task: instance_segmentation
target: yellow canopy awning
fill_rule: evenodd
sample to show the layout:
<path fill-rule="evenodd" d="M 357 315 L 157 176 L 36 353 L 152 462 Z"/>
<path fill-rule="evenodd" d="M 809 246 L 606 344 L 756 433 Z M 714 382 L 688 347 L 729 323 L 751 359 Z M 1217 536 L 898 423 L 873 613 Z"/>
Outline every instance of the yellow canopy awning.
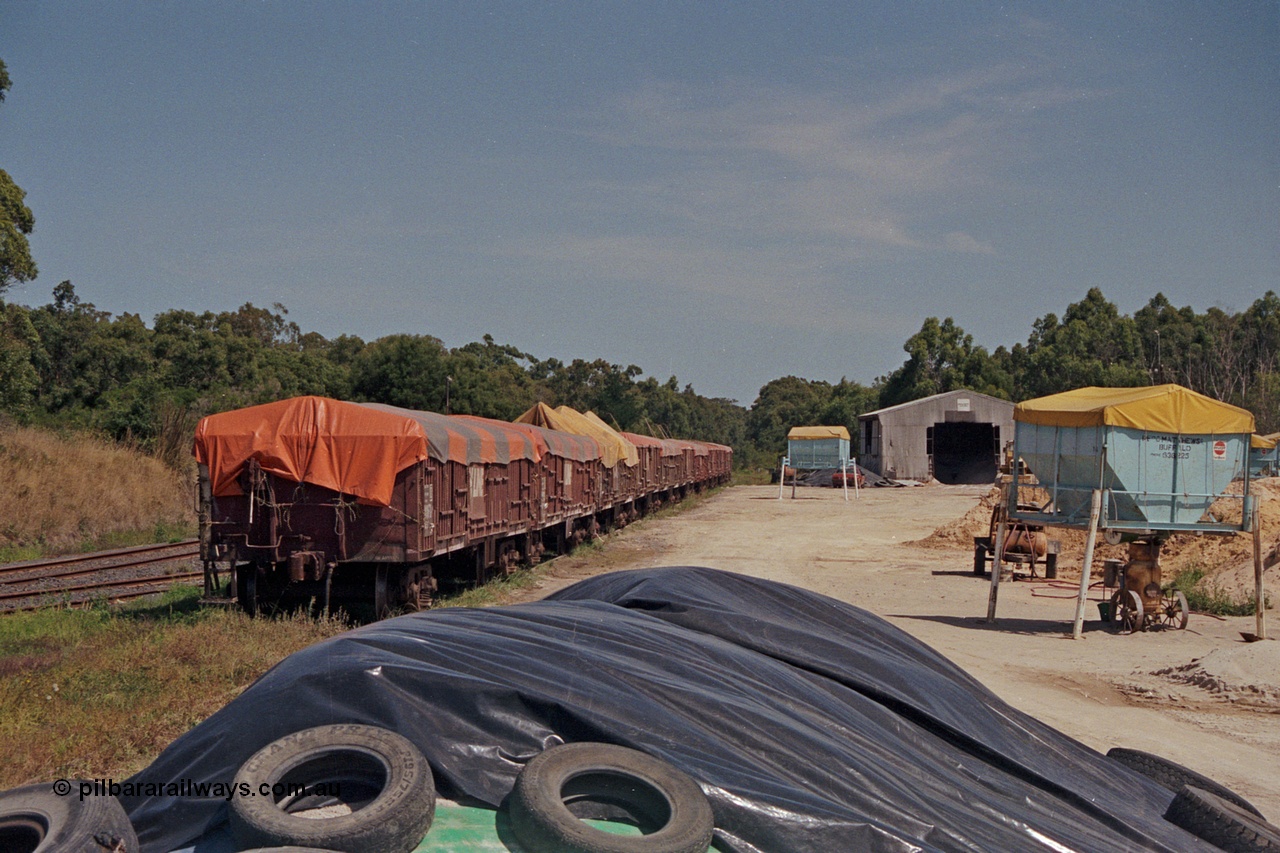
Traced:
<path fill-rule="evenodd" d="M 1251 438 L 1251 448 L 1256 449 L 1265 450 L 1274 448 L 1280 440 L 1280 433 L 1276 434 L 1262 435 L 1254 434 Z"/>
<path fill-rule="evenodd" d="M 1252 434 L 1255 428 L 1255 417 L 1247 410 L 1221 402 L 1178 385 L 1166 385 L 1132 388 L 1087 387 L 1026 401 L 1017 405 L 1014 411 L 1014 421 L 1042 425 L 1068 427 L 1113 426 L 1178 434 Z"/>
<path fill-rule="evenodd" d="M 837 438 L 850 440 L 850 434 L 845 426 L 807 426 L 805 427 L 792 427 L 787 436 L 788 440 L 812 440 Z"/>
<path fill-rule="evenodd" d="M 537 403 L 514 422 L 531 424 L 572 434 L 594 438 L 601 447 L 603 465 L 612 468 L 621 461 L 630 466 L 638 465 L 638 452 L 636 447 L 592 413 L 585 415 L 564 405 L 554 409 L 543 403 Z"/>

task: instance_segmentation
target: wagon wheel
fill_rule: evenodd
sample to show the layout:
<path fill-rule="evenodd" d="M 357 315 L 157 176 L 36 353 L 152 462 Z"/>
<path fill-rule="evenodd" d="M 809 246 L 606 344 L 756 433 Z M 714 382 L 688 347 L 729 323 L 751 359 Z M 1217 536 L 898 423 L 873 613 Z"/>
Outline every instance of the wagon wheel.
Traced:
<path fill-rule="evenodd" d="M 259 611 L 258 586 L 258 567 L 251 563 L 235 568 L 236 578 L 236 594 L 241 608 L 248 616 L 256 616 Z"/>
<path fill-rule="evenodd" d="M 1184 594 L 1179 590 L 1174 590 L 1162 596 L 1159 607 L 1152 617 L 1153 624 L 1176 629 L 1185 629 L 1188 619 L 1189 607 Z"/>
<path fill-rule="evenodd" d="M 374 587 L 374 618 L 379 620 L 386 618 L 390 615 L 390 601 L 389 592 L 388 569 L 385 565 L 378 565 L 375 570 Z"/>
<path fill-rule="evenodd" d="M 1141 596 L 1134 590 L 1123 590 L 1117 592 L 1113 600 L 1113 611 L 1116 620 L 1119 624 L 1119 633 L 1128 634 L 1145 629 L 1145 616 Z"/>

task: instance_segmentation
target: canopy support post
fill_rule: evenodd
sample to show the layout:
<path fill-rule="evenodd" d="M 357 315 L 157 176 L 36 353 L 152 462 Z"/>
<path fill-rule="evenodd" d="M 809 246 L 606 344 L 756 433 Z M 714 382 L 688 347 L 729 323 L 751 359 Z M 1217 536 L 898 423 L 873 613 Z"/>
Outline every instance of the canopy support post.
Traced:
<path fill-rule="evenodd" d="M 1100 517 L 1101 513 L 1102 489 L 1094 489 L 1092 493 L 1090 519 L 1085 546 L 1085 550 L 1073 629 L 1073 640 L 1082 638 L 1084 616 Z"/>
<path fill-rule="evenodd" d="M 1258 640 L 1266 640 L 1265 617 L 1265 603 L 1263 574 L 1264 568 L 1262 559 L 1260 513 L 1256 505 L 1253 512 L 1253 548 L 1255 583 L 1255 605 L 1256 627 L 1255 633 Z"/>
<path fill-rule="evenodd" d="M 992 563 L 988 608 L 986 622 L 994 623 L 996 615 L 998 591 L 1003 565 L 1003 553 L 1007 535 L 1008 521 L 1006 515 L 1000 522 L 997 533 Z"/>

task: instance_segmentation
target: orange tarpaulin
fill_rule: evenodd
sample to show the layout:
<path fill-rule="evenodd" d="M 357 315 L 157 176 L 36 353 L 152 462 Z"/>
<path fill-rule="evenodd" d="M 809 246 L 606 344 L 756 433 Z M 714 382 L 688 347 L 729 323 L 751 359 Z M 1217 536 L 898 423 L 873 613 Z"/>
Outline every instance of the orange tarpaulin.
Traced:
<path fill-rule="evenodd" d="M 302 397 L 209 416 L 201 420 L 196 432 L 194 454 L 198 462 L 208 467 L 214 496 L 243 494 L 237 480 L 247 461 L 255 458 L 264 471 L 298 482 L 311 483 L 356 497 L 363 502 L 389 506 L 397 472 L 428 457 L 428 441 L 420 424 L 394 413 L 319 397 Z"/>
<path fill-rule="evenodd" d="M 469 416 L 448 416 L 378 404 L 358 404 L 318 397 L 301 397 L 206 417 L 198 426 L 194 452 L 198 462 L 208 467 L 214 496 L 241 495 L 238 479 L 251 458 L 267 472 L 297 482 L 306 482 L 356 497 L 362 503 L 390 505 L 396 475 L 405 468 L 428 458 L 467 465 L 508 463 L 516 459 L 540 460 L 545 453 L 586 462 L 601 457 L 597 444 L 592 438 L 554 433 L 534 427 Z"/>

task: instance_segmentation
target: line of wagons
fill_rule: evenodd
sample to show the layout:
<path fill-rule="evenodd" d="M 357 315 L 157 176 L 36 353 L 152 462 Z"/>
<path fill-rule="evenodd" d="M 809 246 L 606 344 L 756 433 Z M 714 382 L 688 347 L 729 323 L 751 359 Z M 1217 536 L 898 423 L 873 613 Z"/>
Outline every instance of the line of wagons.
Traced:
<path fill-rule="evenodd" d="M 369 602 L 378 618 L 394 610 L 426 607 L 443 583 L 455 588 L 483 582 L 540 560 L 546 550 L 563 553 L 578 543 L 625 524 L 666 503 L 729 481 L 732 449 L 723 445 L 614 432 L 592 415 L 538 405 L 517 423 L 313 397 L 301 397 L 205 417 L 197 428 L 194 450 L 199 472 L 199 524 L 206 596 L 218 596 L 224 568 L 229 574 L 226 590 L 251 614 L 283 600 L 310 601 L 327 610 L 335 601 Z M 554 423 L 585 424 L 573 432 L 536 425 L 548 422 Z"/>

